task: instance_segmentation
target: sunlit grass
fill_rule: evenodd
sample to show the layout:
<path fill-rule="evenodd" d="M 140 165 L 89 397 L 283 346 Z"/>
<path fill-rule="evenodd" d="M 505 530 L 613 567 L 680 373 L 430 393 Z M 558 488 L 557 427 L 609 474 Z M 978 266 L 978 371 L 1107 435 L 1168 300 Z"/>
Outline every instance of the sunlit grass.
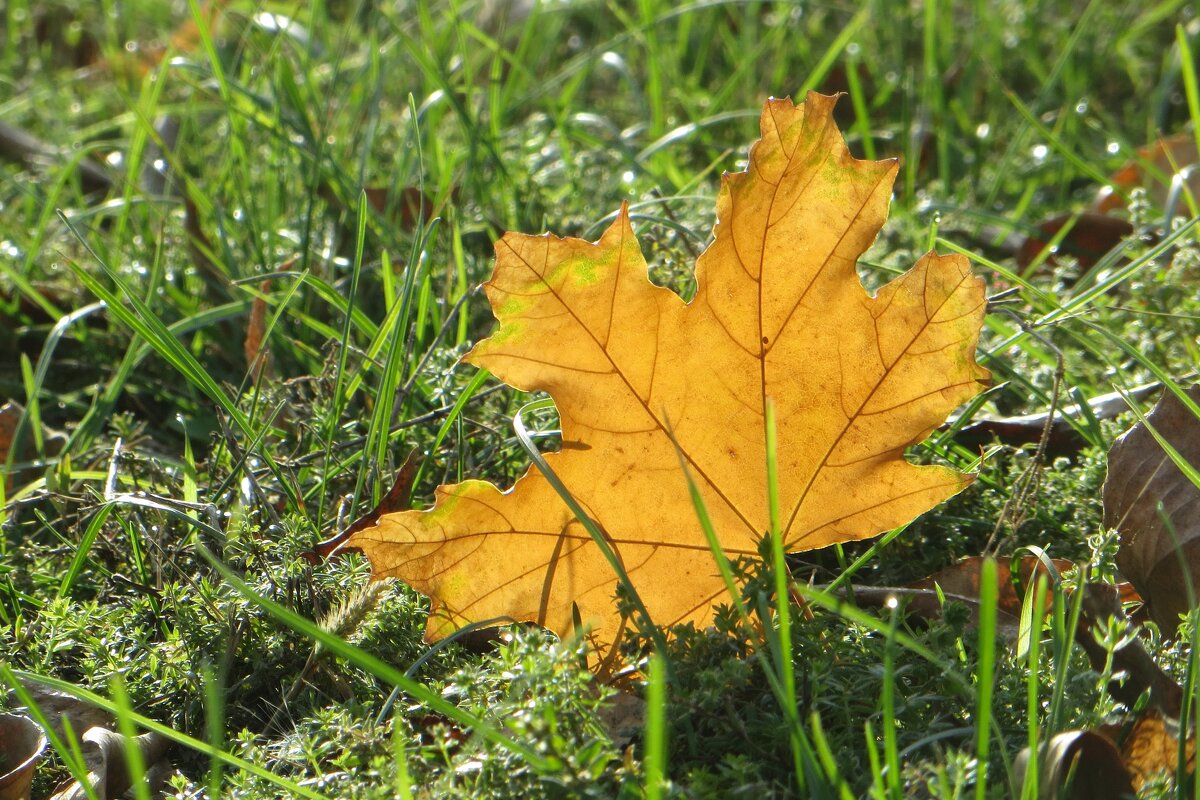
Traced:
<path fill-rule="evenodd" d="M 1080 411 L 1067 414 L 1088 450 L 1041 466 L 1031 449 L 956 446 L 954 433 L 979 415 L 1033 412 L 1158 380 L 1177 393 L 1196 376 L 1195 198 L 1181 198 L 1175 222 L 1134 203 L 1135 237 L 1083 270 L 1049 253 L 1022 269 L 1012 245 L 1047 217 L 1088 209 L 1102 180 L 1160 134 L 1200 128 L 1194 14 L 1187 3 L 954 2 L 827 4 L 715 2 L 535 3 L 525 19 L 519 3 L 230 3 L 219 20 L 204 3 L 9 1 L 0 8 L 0 117 L 62 150 L 31 165 L 0 163 L 0 353 L 0 398 L 23 405 L 0 483 L 0 670 L 82 694 L 138 729 L 158 729 L 180 743 L 186 790 L 343 797 L 351 786 L 382 796 L 644 796 L 903 796 L 918 786 L 937 796 L 1008 796 L 1017 749 L 1101 720 L 1112 707 L 1072 643 L 1080 608 L 1057 582 L 1046 628 L 1033 624 L 1019 656 L 994 639 L 986 600 L 979 628 L 911 626 L 902 612 L 856 607 L 854 584 L 899 585 L 985 546 L 991 537 L 1111 568 L 1094 502 L 1103 451 L 1117 429 Z M 993 293 L 1016 290 L 989 315 L 979 358 L 1003 384 L 912 457 L 944 460 L 980 475 L 973 489 L 914 524 L 863 544 L 791 558 L 770 535 L 760 565 L 728 561 L 697 497 L 697 512 L 729 594 L 714 630 L 663 632 L 641 620 L 633 688 L 649 700 L 644 730 L 626 741 L 597 722 L 598 695 L 572 646 L 518 631 L 480 653 L 422 642 L 424 601 L 401 588 L 345 642 L 315 623 L 366 577 L 357 558 L 309 566 L 300 555 L 376 503 L 411 450 L 422 456 L 413 502 L 425 503 L 438 483 L 478 476 L 506 488 L 554 440 L 553 425 L 512 427 L 548 401 L 508 390 L 458 360 L 493 324 L 477 286 L 491 270 L 491 241 L 504 230 L 593 236 L 626 200 L 657 281 L 691 293 L 690 266 L 709 236 L 719 174 L 742 168 L 764 97 L 848 90 L 837 116 L 856 157 L 903 159 L 891 220 L 861 266 L 869 286 L 911 265 L 929 245 L 969 256 Z M 264 303 L 269 364 L 255 380 L 245 357 L 246 324 L 254 301 Z M 1044 465 L 1043 483 L 1016 530 L 999 525 L 1012 486 Z M 316 641 L 332 655 L 283 711 L 279 709 Z M 59 739 L 42 787 L 83 769 L 69 742 Z M 84 158 L 108 175 L 110 190 L 89 196 L 79 178 Z M 287 730 L 263 729 L 279 713 Z"/>

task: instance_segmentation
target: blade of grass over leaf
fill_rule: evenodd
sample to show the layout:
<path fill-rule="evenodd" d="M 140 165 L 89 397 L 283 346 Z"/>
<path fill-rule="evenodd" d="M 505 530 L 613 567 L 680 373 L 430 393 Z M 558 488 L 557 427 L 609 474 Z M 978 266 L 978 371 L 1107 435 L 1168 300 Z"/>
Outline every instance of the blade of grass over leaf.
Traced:
<path fill-rule="evenodd" d="M 666 739 L 668 734 L 666 721 L 667 689 L 667 670 L 665 666 L 666 654 L 654 653 L 650 656 L 646 704 L 647 708 L 645 732 L 646 752 L 644 760 L 645 767 L 645 796 L 647 800 L 659 800 L 663 795 L 663 790 L 667 775 L 666 770 Z"/>
<path fill-rule="evenodd" d="M 541 400 L 526 404 L 513 416 L 513 425 L 518 441 L 542 474 L 583 526 L 610 566 L 640 617 L 637 623 L 649 637 L 653 639 L 661 652 L 667 652 L 665 637 L 651 617 L 635 586 L 631 581 L 624 565 L 612 548 L 604 534 L 561 481 L 547 462 L 532 440 L 524 423 L 523 414 L 553 409 L 553 401 Z M 668 670 L 670 662 L 665 662 Z"/>
<path fill-rule="evenodd" d="M 1029 723 L 1027 746 L 1031 754 L 1039 754 L 1040 736 L 1040 661 L 1042 637 L 1042 621 L 1045 617 L 1045 600 L 1049 584 L 1047 576 L 1039 574 L 1026 593 L 1025 603 L 1030 606 L 1031 631 L 1025 651 L 1026 662 L 1028 666 L 1026 681 L 1026 712 Z M 1040 797 L 1039 780 L 1040 758 L 1030 758 L 1025 772 L 1024 783 L 1020 789 L 1022 800 L 1036 800 Z"/>
<path fill-rule="evenodd" d="M 788 719 L 794 774 L 802 790 L 808 787 L 808 778 L 811 768 L 805 757 L 806 753 L 811 754 L 812 748 L 802 727 L 796 709 L 794 686 L 790 695 L 785 685 L 783 677 L 785 667 L 777 666 L 781 657 L 791 661 L 790 650 L 783 652 L 777 645 L 767 650 L 757 646 L 754 651 L 774 696 L 780 708 Z M 750 614 L 733 574 L 732 567 L 713 525 L 702 494 L 693 477 L 689 466 L 682 452 L 677 448 L 680 467 L 687 482 L 694 510 L 725 586 L 729 600 L 733 603 L 745 631 L 750 635 L 758 629 Z M 790 594 L 785 587 L 783 598 L 790 598 Z M 673 431 L 667 429 L 674 442 Z"/>

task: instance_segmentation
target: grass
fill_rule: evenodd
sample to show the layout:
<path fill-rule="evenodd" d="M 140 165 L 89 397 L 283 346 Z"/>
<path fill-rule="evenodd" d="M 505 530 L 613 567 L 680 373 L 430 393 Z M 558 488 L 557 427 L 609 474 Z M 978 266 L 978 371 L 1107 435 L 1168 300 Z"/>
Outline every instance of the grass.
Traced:
<path fill-rule="evenodd" d="M 378 502 L 410 450 L 423 454 L 414 503 L 427 503 L 436 484 L 479 476 L 506 487 L 529 466 L 532 444 L 552 448 L 554 420 L 530 415 L 518 436 L 511 424 L 532 401 L 457 360 L 493 323 L 477 286 L 491 271 L 491 241 L 505 230 L 592 236 L 626 199 L 656 280 L 691 294 L 690 266 L 708 239 L 718 174 L 742 167 L 764 97 L 847 90 L 838 118 L 855 155 L 904 159 L 890 221 L 860 268 L 871 286 L 906 268 L 928 247 L 968 254 L 993 293 L 1017 291 L 989 314 L 979 356 L 999 386 L 967 413 L 1021 414 L 1155 380 L 1185 384 L 1197 373 L 1196 212 L 1185 200 L 1171 211 L 1138 194 L 1127 213 L 1139 233 L 1091 268 L 1066 259 L 1017 266 L 1011 244 L 1049 216 L 1086 209 L 1101 181 L 1161 133 L 1197 130 L 1195 11 L 1185 2 L 694 3 L 546 3 L 506 22 L 479 3 L 230 3 L 219 20 L 202 3 L 9 1 L 0 10 L 0 118 L 64 149 L 62 157 L 34 166 L 0 164 L 0 381 L 0 398 L 23 406 L 0 486 L 0 681 L 39 680 L 84 694 L 139 729 L 156 729 L 176 740 L 176 796 L 453 797 L 1007 796 L 1021 793 L 1011 766 L 1020 747 L 1106 720 L 1121 710 L 1072 641 L 1078 613 L 1058 584 L 1050 623 L 1020 655 L 990 635 L 989 603 L 976 630 L 952 604 L 943 622 L 920 627 L 900 613 L 856 607 L 841 589 L 911 582 L 986 546 L 1004 555 L 1031 544 L 1111 579 L 1115 541 L 1103 531 L 1097 500 L 1106 450 L 1122 424 L 1074 417 L 1084 449 L 1048 459 L 1035 494 L 1021 490 L 1039 464 L 1034 448 L 995 441 L 981 454 L 940 433 L 912 456 L 979 468 L 975 486 L 907 528 L 868 542 L 786 557 L 804 605 L 782 604 L 785 555 L 769 536 L 760 561 L 716 560 L 734 588 L 711 630 L 640 631 L 628 652 L 655 652 L 644 668 L 645 723 L 620 731 L 601 722 L 613 690 L 590 677 L 579 645 L 516 626 L 485 647 L 467 637 L 433 648 L 422 641 L 426 601 L 400 584 L 364 596 L 367 564 L 354 558 L 309 564 L 300 555 Z M 81 767 L 61 740 L 36 785 L 42 793 Z M 82 158 L 103 161 L 114 183 L 102 196 L 88 195 L 80 178 Z M 1188 641 L 1162 650 L 1162 664 L 1194 685 Z M 245 345 L 252 313 L 269 355 L 251 370 Z"/>

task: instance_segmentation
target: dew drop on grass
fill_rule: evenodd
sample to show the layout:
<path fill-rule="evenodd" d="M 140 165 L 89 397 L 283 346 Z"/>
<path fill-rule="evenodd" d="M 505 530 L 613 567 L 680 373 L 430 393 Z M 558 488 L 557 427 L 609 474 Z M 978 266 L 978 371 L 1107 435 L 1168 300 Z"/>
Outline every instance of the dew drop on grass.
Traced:
<path fill-rule="evenodd" d="M 1113 155 L 1117 154 L 1120 150 L 1120 144 L 1115 141 L 1109 141 L 1106 146 L 1106 150 L 1108 154 Z"/>
<path fill-rule="evenodd" d="M 990 126 L 987 122 L 978 124 L 975 133 L 976 137 L 980 139 L 986 139 L 990 134 Z"/>
<path fill-rule="evenodd" d="M 1037 144 L 1030 150 L 1033 157 L 1037 162 L 1041 162 L 1045 160 L 1049 151 L 1047 146 L 1043 144 Z"/>

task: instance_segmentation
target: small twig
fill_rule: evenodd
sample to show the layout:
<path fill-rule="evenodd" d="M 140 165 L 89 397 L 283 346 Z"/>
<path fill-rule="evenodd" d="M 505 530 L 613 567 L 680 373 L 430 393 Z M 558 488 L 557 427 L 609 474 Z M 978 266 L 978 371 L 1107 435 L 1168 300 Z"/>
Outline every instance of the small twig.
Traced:
<path fill-rule="evenodd" d="M 653 195 L 659 199 L 664 213 L 671 222 L 681 229 L 686 228 L 679 221 L 666 198 L 656 186 L 651 191 Z M 688 251 L 694 261 L 699 258 L 699 253 L 687 235 L 679 237 Z"/>

